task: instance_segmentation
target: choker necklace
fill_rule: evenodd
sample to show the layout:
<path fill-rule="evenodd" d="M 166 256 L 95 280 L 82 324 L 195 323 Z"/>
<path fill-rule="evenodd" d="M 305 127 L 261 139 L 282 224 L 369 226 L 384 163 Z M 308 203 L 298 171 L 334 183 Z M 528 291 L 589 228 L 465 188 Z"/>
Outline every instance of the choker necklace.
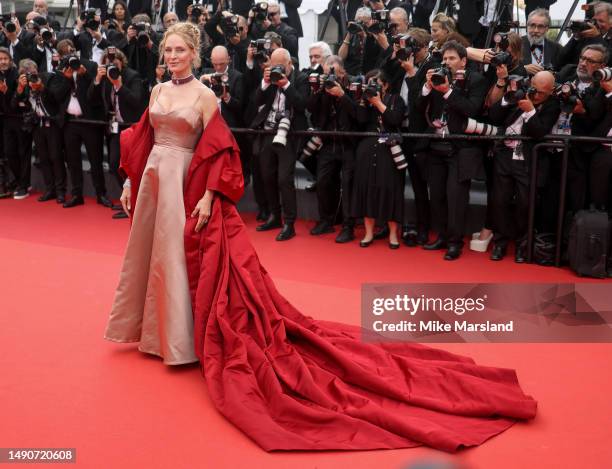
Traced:
<path fill-rule="evenodd" d="M 185 84 L 189 82 L 194 79 L 193 73 L 188 76 L 183 78 L 172 78 L 171 80 L 174 85 L 180 85 Z"/>

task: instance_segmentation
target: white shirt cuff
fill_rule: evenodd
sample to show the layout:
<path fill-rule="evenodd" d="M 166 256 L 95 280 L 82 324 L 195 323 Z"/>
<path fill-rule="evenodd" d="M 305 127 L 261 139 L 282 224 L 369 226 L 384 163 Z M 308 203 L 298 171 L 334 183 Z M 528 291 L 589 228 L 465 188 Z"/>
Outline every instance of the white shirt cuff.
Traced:
<path fill-rule="evenodd" d="M 506 98 L 502 98 L 501 102 L 501 106 L 504 107 L 506 107 L 510 104 L 504 99 Z"/>
<path fill-rule="evenodd" d="M 423 85 L 422 92 L 422 96 L 428 96 L 432 90 L 429 88 L 425 85 Z"/>
<path fill-rule="evenodd" d="M 266 83 L 262 78 L 261 87 L 261 88 L 264 92 L 270 85 L 270 83 Z"/>
<path fill-rule="evenodd" d="M 612 91 L 605 94 L 607 95 L 604 95 L 608 98 L 612 97 Z"/>
<path fill-rule="evenodd" d="M 17 45 L 19 42 L 19 38 L 16 38 L 14 42 L 11 43 L 11 44 L 13 47 Z"/>
<path fill-rule="evenodd" d="M 442 96 L 446 99 L 448 99 L 452 93 L 453 89 L 451 88 Z"/>
<path fill-rule="evenodd" d="M 289 81 L 286 83 L 287 84 L 283 86 L 282 89 L 285 90 L 290 86 L 290 82 Z"/>

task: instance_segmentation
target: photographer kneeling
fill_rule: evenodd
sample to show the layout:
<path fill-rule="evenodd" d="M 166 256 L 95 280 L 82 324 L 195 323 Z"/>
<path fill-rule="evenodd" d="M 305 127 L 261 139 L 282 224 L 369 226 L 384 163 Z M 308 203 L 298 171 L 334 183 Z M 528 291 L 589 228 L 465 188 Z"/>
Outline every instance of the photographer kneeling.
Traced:
<path fill-rule="evenodd" d="M 501 260 L 506 254 L 508 244 L 511 239 L 516 239 L 515 262 L 521 263 L 526 261 L 527 218 L 528 218 L 531 153 L 534 143 L 530 141 L 514 140 L 505 140 L 496 148 L 493 164 L 494 181 L 492 202 L 496 219 L 495 223 L 494 246 L 490 260 Z M 559 101 L 552 95 L 555 88 L 555 79 L 552 73 L 545 71 L 536 73 L 529 84 L 529 79 L 517 77 L 509 82 L 507 91 L 503 99 L 494 104 L 489 111 L 489 119 L 495 124 L 505 127 L 505 136 L 517 135 L 540 138 L 549 133 L 557 121 L 560 113 Z M 512 213 L 513 200 L 515 205 Z"/>

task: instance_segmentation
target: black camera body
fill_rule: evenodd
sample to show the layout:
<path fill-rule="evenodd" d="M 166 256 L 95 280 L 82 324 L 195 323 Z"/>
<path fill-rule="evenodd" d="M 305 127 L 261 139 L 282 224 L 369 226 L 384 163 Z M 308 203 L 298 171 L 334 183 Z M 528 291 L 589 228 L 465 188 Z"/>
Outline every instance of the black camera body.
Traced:
<path fill-rule="evenodd" d="M 590 21 L 586 20 L 584 21 L 570 21 L 568 28 L 569 29 L 571 30 L 572 34 L 578 34 L 592 28 L 594 24 Z"/>
<path fill-rule="evenodd" d="M 266 61 L 271 54 L 271 39 L 258 39 L 250 41 L 250 46 L 256 48 L 256 51 L 254 55 L 254 60 L 261 63 Z"/>
<path fill-rule="evenodd" d="M 448 66 L 443 63 L 439 68 L 435 69 L 431 77 L 431 83 L 436 86 L 442 85 L 445 81 L 445 77 L 450 85 L 452 78 L 452 72 Z"/>
<path fill-rule="evenodd" d="M 61 58 L 61 59 L 58 65 L 58 69 L 63 71 L 64 69 L 70 68 L 75 71 L 76 71 L 80 68 L 81 64 L 79 57 L 73 54 L 69 54 Z"/>
<path fill-rule="evenodd" d="M 534 94 L 537 90 L 531 86 L 531 82 L 529 78 L 516 75 L 512 75 L 508 77 L 508 88 L 503 98 L 510 104 L 516 104 L 520 101 Z"/>
<path fill-rule="evenodd" d="M 566 82 L 556 86 L 553 93 L 555 97 L 559 100 L 562 112 L 571 113 L 580 97 L 577 89 L 574 84 L 570 82 Z"/>
<path fill-rule="evenodd" d="M 220 27 L 227 41 L 233 37 L 239 34 L 238 23 L 238 16 L 234 15 L 229 16 L 224 16 L 220 23 Z"/>
<path fill-rule="evenodd" d="M 146 47 L 150 40 L 150 30 L 151 26 L 150 23 L 144 22 L 139 22 L 131 25 L 137 30 L 137 43 L 139 47 Z"/>
<path fill-rule="evenodd" d="M 281 65 L 275 65 L 277 66 L 272 66 L 270 70 L 270 82 L 275 85 L 279 82 L 278 81 L 282 80 L 285 75 L 285 70 L 283 66 Z"/>
<path fill-rule="evenodd" d="M 30 83 L 36 83 L 39 81 L 40 77 L 37 72 L 29 72 L 27 73 L 26 74 L 26 78 L 29 84 Z"/>
<path fill-rule="evenodd" d="M 0 20 L 3 24 L 5 29 L 8 33 L 12 33 L 16 32 L 16 25 L 11 14 L 4 14 L 0 16 Z"/>
<path fill-rule="evenodd" d="M 323 76 L 323 85 L 325 89 L 330 89 L 336 86 L 336 82 L 338 82 L 338 77 L 336 76 L 334 67 L 330 67 L 330 70 L 328 74 L 324 75 Z"/>
<path fill-rule="evenodd" d="M 498 51 L 505 51 L 508 49 L 509 45 L 508 33 L 506 32 L 499 32 L 494 35 L 494 43 Z"/>
<path fill-rule="evenodd" d="M 268 3 L 266 2 L 258 2 L 253 6 L 252 10 L 254 14 L 254 17 L 253 17 L 256 22 L 262 22 L 266 20 L 267 19 L 268 9 Z"/>
<path fill-rule="evenodd" d="M 112 64 L 108 65 L 107 64 L 106 70 L 107 76 L 113 80 L 117 80 L 120 76 L 121 74 L 121 70 L 116 65 Z"/>
<path fill-rule="evenodd" d="M 415 53 L 420 49 L 420 46 L 414 38 L 410 35 L 398 34 L 393 37 L 393 43 L 401 46 L 402 40 L 404 43 L 404 47 L 400 48 L 396 53 L 396 58 L 401 61 L 406 61 Z"/>
<path fill-rule="evenodd" d="M 192 5 L 191 14 L 190 16 L 196 21 L 194 22 L 198 22 L 199 18 L 204 14 L 204 8 L 201 2 L 201 0 L 193 0 Z"/>
<path fill-rule="evenodd" d="M 382 91 L 382 89 L 381 85 L 374 81 L 369 82 L 369 83 L 362 85 L 362 92 L 364 97 L 367 98 L 372 98 L 374 97 Z"/>
<path fill-rule="evenodd" d="M 373 34 L 377 34 L 388 30 L 389 26 L 389 10 L 383 10 L 378 10 L 372 11 L 371 17 L 373 22 L 368 28 L 368 32 Z"/>
<path fill-rule="evenodd" d="M 93 30 L 97 30 L 101 23 L 95 17 L 100 15 L 100 12 L 94 8 L 89 8 L 80 13 L 80 18 L 84 23 L 85 28 Z"/>
<path fill-rule="evenodd" d="M 356 21 L 349 21 L 347 24 L 347 31 L 353 35 L 363 32 L 365 32 L 365 27 L 363 23 L 364 22 Z"/>
<path fill-rule="evenodd" d="M 512 55 L 508 52 L 504 51 L 496 53 L 492 58 L 491 61 L 491 65 L 496 66 L 506 65 L 508 67 L 512 64 L 513 60 Z"/>
<path fill-rule="evenodd" d="M 216 72 L 211 75 L 210 80 L 210 87 L 217 97 L 221 97 L 224 94 L 229 91 L 229 76 L 225 73 L 218 73 Z"/>

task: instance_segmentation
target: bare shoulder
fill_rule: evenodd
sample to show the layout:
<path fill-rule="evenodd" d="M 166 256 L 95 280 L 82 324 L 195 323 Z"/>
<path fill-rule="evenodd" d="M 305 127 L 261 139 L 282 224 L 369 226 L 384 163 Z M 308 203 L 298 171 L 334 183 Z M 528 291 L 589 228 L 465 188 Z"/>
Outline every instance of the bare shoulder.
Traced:
<path fill-rule="evenodd" d="M 164 83 L 158 83 L 152 88 L 150 96 L 149 106 L 151 106 L 157 97 L 163 84 Z"/>
<path fill-rule="evenodd" d="M 199 86 L 200 106 L 204 122 L 204 127 L 205 127 L 214 114 L 218 109 L 217 98 L 212 90 L 205 85 L 200 82 L 197 82 L 201 85 Z"/>

